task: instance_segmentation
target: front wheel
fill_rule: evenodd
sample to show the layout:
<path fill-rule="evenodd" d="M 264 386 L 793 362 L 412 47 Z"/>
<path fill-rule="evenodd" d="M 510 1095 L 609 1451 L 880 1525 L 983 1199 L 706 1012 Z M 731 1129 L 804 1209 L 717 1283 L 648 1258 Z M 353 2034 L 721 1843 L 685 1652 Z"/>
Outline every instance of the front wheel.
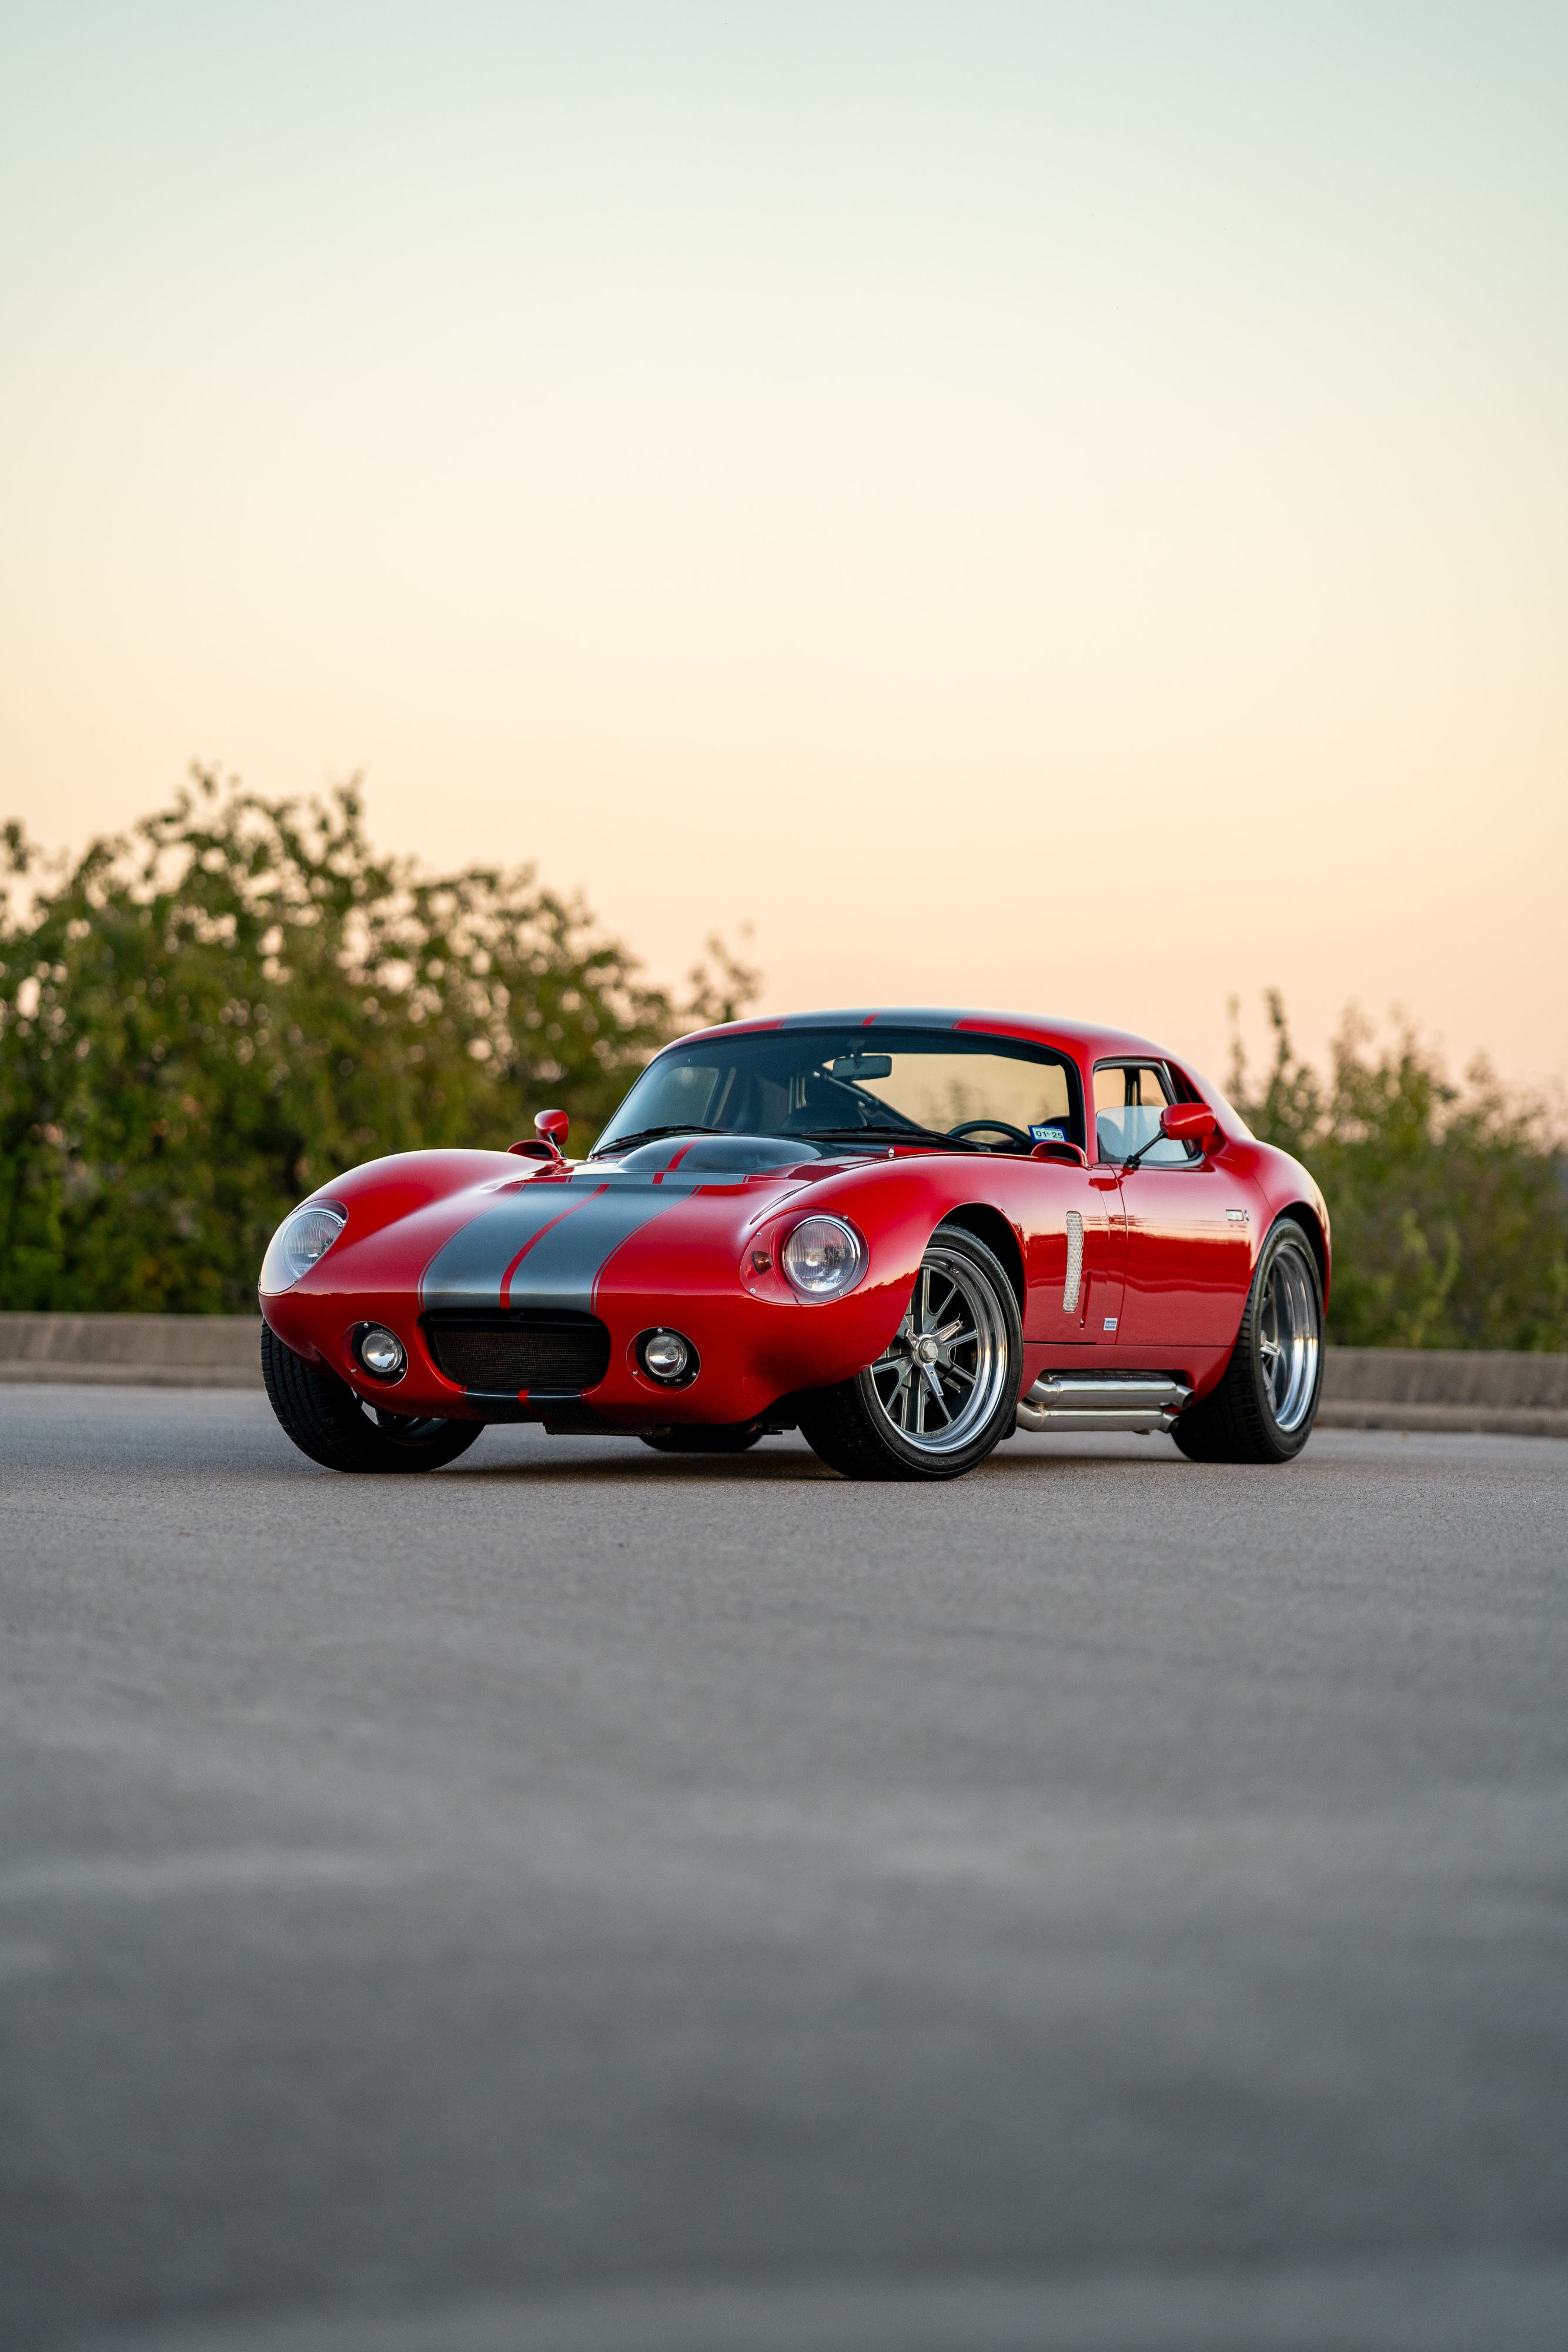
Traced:
<path fill-rule="evenodd" d="M 311 1459 L 325 1467 L 346 1472 L 412 1473 L 440 1467 L 458 1457 L 477 1439 L 482 1423 L 398 1416 L 387 1409 L 363 1404 L 347 1384 L 320 1366 L 308 1364 L 287 1349 L 264 1322 L 260 1344 L 264 1382 L 277 1421 L 294 1444 Z"/>
<path fill-rule="evenodd" d="M 1178 1416 L 1170 1432 L 1180 1450 L 1193 1461 L 1278 1464 L 1292 1459 L 1304 1446 L 1315 1423 L 1322 1376 L 1323 1299 L 1317 1261 L 1304 1232 L 1293 1220 L 1284 1219 L 1270 1233 L 1260 1256 L 1235 1346 L 1219 1384 L 1210 1395 Z"/>
<path fill-rule="evenodd" d="M 1022 1336 L 1019 1305 L 1007 1274 L 991 1249 L 962 1228 L 940 1227 L 924 1255 L 908 1309 L 886 1353 L 852 1380 L 800 1398 L 800 1428 L 821 1460 L 852 1479 L 934 1481 L 956 1477 L 982 1462 L 1010 1426 L 1022 1379 Z"/>

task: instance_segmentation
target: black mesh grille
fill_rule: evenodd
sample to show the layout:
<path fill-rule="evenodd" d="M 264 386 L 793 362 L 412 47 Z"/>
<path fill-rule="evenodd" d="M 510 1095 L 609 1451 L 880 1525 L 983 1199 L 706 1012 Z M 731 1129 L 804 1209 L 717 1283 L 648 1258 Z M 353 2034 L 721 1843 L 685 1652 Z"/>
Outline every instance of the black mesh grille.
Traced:
<path fill-rule="evenodd" d="M 467 1388 L 514 1395 L 522 1391 L 576 1391 L 596 1385 L 608 1370 L 611 1335 L 599 1318 L 583 1316 L 499 1312 L 435 1312 L 423 1318 L 427 1343 L 437 1367 L 449 1379 Z"/>

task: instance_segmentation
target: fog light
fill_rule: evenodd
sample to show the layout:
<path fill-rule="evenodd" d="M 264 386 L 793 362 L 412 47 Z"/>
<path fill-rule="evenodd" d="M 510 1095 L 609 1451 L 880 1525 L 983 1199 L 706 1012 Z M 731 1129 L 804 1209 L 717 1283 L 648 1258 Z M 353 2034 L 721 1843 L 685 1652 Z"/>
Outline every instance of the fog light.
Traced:
<path fill-rule="evenodd" d="M 697 1367 L 696 1352 L 689 1341 L 674 1330 L 657 1328 L 643 1335 L 638 1345 L 638 1353 L 643 1368 L 650 1377 L 664 1385 L 684 1385 L 695 1377 Z"/>
<path fill-rule="evenodd" d="M 384 1381 L 393 1381 L 401 1378 L 406 1369 L 406 1354 L 402 1345 L 394 1334 L 383 1327 L 371 1325 L 364 1328 L 357 1337 L 356 1352 L 361 1365 L 372 1377 Z"/>

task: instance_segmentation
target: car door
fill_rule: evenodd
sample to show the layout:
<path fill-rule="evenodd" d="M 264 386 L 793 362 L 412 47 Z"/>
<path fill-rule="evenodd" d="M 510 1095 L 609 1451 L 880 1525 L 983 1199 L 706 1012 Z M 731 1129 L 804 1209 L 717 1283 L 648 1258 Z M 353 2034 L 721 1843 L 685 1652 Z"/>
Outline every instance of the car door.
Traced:
<path fill-rule="evenodd" d="M 1071 1167 L 1050 1160 L 1029 1163 L 1031 1210 L 1028 1230 L 1025 1339 L 1073 1349 L 1114 1343 L 1122 1309 L 1124 1244 L 1121 1183 L 1115 1169 Z"/>
<path fill-rule="evenodd" d="M 1121 1347 L 1156 1353 L 1171 1348 L 1227 1346 L 1235 1339 L 1251 1277 L 1255 1240 L 1250 1192 L 1224 1167 L 1223 1153 L 1159 1138 L 1160 1113 L 1177 1096 L 1167 1067 L 1162 1064 L 1121 1060 L 1096 1065 L 1093 1076 L 1096 1174 L 1115 1169 L 1124 1228 L 1125 1276 L 1116 1338 Z M 1150 1145 L 1134 1168 L 1124 1163 Z"/>

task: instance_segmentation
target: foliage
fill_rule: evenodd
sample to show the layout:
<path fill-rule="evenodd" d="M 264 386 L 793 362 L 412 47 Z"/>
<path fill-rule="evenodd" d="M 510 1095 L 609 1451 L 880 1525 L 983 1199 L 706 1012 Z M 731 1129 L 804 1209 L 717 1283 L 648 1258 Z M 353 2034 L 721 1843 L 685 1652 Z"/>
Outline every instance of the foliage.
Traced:
<path fill-rule="evenodd" d="M 1542 1349 L 1568 1349 L 1568 1160 L 1552 1105 L 1506 1089 L 1483 1060 L 1472 1066 L 1462 1087 L 1449 1081 L 1438 1058 L 1408 1029 L 1382 1047 L 1361 1015 L 1348 1013 L 1332 1048 L 1330 1070 L 1322 1076 L 1295 1054 L 1280 998 L 1268 999 L 1274 1036 L 1273 1063 L 1260 1087 L 1252 1088 L 1238 1039 L 1230 1091 L 1258 1136 L 1293 1153 L 1310 1168 L 1328 1200 L 1333 1229 L 1334 1269 L 1328 1336 L 1344 1345 Z"/>
<path fill-rule="evenodd" d="M 574 1150 L 591 1139 L 650 1052 L 684 1028 L 736 1016 L 756 981 L 714 940 L 681 1004 L 644 982 L 628 949 L 599 935 L 585 908 L 538 887 L 532 869 L 472 868 L 435 878 L 371 850 L 353 787 L 319 803 L 268 802 L 197 771 L 193 789 L 122 836 L 95 841 L 77 864 L 45 861 L 13 824 L 2 835 L 11 886 L 0 923 L 0 1302 L 9 1308 L 232 1311 L 253 1306 L 255 1274 L 270 1232 L 293 1202 L 338 1171 L 389 1150 L 444 1144 L 503 1146 L 531 1129 L 531 1113 L 548 1103 L 571 1112 Z"/>

